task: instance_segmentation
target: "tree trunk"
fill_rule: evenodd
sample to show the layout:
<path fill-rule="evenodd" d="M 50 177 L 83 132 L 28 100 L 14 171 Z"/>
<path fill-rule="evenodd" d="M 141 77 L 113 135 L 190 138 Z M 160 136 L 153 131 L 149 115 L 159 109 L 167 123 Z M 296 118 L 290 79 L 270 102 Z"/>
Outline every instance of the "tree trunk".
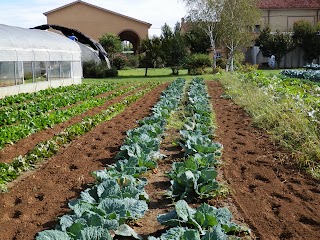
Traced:
<path fill-rule="evenodd" d="M 216 45 L 214 37 L 211 31 L 206 32 L 208 33 L 210 41 L 211 48 L 213 53 L 213 63 L 212 68 L 213 66 L 213 71 L 215 70 L 217 66 L 216 61 Z"/>
<path fill-rule="evenodd" d="M 216 69 L 217 65 L 217 54 L 215 46 L 215 45 L 214 41 L 211 45 L 212 45 L 213 57 L 213 66 L 212 64 L 213 69 Z"/>
<path fill-rule="evenodd" d="M 146 66 L 145 71 L 145 75 L 143 76 L 147 77 L 147 73 L 148 69 Z"/>

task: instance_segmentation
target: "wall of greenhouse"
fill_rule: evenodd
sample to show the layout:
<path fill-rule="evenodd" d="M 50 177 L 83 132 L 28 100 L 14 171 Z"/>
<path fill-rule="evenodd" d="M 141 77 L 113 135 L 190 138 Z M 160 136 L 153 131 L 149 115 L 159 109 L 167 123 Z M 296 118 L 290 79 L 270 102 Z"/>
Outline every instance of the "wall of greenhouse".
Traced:
<path fill-rule="evenodd" d="M 61 86 L 65 86 L 73 84 L 80 84 L 82 76 L 81 54 L 81 50 L 77 43 L 61 35 L 52 32 L 8 26 L 0 24 L 0 98 L 21 93 L 33 92 L 49 88 L 55 88 Z"/>

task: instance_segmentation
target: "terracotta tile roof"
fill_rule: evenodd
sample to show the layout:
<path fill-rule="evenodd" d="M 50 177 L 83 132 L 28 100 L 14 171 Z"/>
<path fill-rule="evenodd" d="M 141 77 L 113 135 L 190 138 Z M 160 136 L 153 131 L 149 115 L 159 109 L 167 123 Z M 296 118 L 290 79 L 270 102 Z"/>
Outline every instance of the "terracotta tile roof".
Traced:
<path fill-rule="evenodd" d="M 263 9 L 275 9 L 294 8 L 310 8 L 314 9 L 314 8 L 318 9 L 319 8 L 320 10 L 320 0 L 260 0 L 259 5 L 260 8 Z"/>

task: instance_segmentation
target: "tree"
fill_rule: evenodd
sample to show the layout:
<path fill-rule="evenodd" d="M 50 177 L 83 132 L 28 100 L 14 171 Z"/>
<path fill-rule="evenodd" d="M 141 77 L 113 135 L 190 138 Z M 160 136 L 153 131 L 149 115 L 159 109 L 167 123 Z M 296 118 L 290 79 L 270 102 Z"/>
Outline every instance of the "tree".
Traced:
<path fill-rule="evenodd" d="M 161 55 L 161 41 L 159 37 L 153 36 L 155 37 L 149 38 L 147 38 L 143 40 L 142 41 L 140 49 L 141 53 L 139 57 L 140 57 L 140 65 L 144 67 L 145 67 L 145 76 L 147 76 L 147 74 L 148 68 L 155 67 L 156 63 L 160 57 Z"/>
<path fill-rule="evenodd" d="M 179 70 L 183 64 L 187 56 L 187 48 L 184 37 L 181 35 L 180 30 L 181 26 L 178 22 L 175 26 L 174 31 L 165 23 L 165 24 L 162 28 L 162 33 L 160 38 L 161 40 L 161 49 L 163 54 L 162 57 L 167 67 L 169 67 L 172 69 L 172 73 L 173 75 L 177 75 L 179 74 Z"/>
<path fill-rule="evenodd" d="M 115 53 L 118 53 L 122 51 L 122 46 L 121 41 L 119 37 L 111 33 L 105 33 L 100 39 L 99 37 L 99 42 L 106 51 L 111 58 L 112 66 L 113 64 L 113 58 Z"/>
<path fill-rule="evenodd" d="M 190 23 L 188 23 L 188 30 L 185 34 L 185 36 L 186 42 L 189 48 L 191 53 L 196 54 L 204 54 L 208 53 L 208 48 L 209 50 L 211 46 L 210 44 L 210 40 L 208 36 L 203 29 L 198 26 L 198 25 Z"/>
<path fill-rule="evenodd" d="M 277 29 L 275 33 L 271 33 L 271 31 L 269 27 L 265 27 L 262 32 L 256 40 L 256 45 L 260 47 L 260 49 L 265 57 L 269 57 L 273 54 L 275 57 L 277 65 L 277 67 L 279 67 L 281 62 L 282 57 L 289 52 L 294 48 L 294 43 L 292 37 L 290 33 L 282 32 L 278 31 Z"/>
<path fill-rule="evenodd" d="M 254 36 L 252 32 L 252 27 L 260 20 L 261 13 L 257 6 L 258 2 L 257 0 L 225 0 L 219 24 L 217 28 L 220 40 L 223 44 L 228 50 L 228 59 L 226 67 L 226 71 L 230 70 L 233 71 L 234 69 L 234 57 L 235 53 L 244 47 L 251 46 L 254 39 Z"/>
<path fill-rule="evenodd" d="M 272 54 L 272 46 L 271 46 L 273 41 L 271 33 L 271 30 L 269 26 L 265 26 L 267 27 L 264 27 L 260 33 L 260 34 L 256 40 L 255 45 L 259 47 L 261 52 L 264 57 L 270 57 Z"/>
<path fill-rule="evenodd" d="M 187 8 L 188 16 L 188 21 L 198 25 L 208 36 L 210 40 L 211 49 L 213 52 L 213 68 L 216 68 L 216 44 L 218 36 L 217 34 L 217 30 L 223 8 L 224 0 L 182 0 L 185 4 Z"/>
<path fill-rule="evenodd" d="M 293 26 L 293 31 L 294 33 L 293 38 L 296 45 L 302 49 L 303 49 L 304 53 L 304 57 L 307 63 L 312 63 L 314 58 L 315 60 L 320 54 L 320 36 L 318 36 L 318 33 L 320 25 L 319 22 L 316 26 L 312 26 L 311 23 L 305 20 L 301 20 L 296 22 L 295 22 Z"/>

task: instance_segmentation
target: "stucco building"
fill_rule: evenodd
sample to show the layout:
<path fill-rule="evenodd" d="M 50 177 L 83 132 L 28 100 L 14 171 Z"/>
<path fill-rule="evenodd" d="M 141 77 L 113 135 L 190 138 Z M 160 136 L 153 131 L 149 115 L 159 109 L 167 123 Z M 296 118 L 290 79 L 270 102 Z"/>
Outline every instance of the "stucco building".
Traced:
<path fill-rule="evenodd" d="M 47 23 L 50 24 L 59 25 L 70 28 L 76 29 L 94 39 L 97 41 L 100 37 L 106 33 L 113 33 L 118 36 L 119 36 L 122 41 L 126 40 L 132 43 L 135 50 L 137 50 L 140 44 L 141 40 L 148 36 L 148 30 L 151 26 L 151 24 L 146 22 L 111 11 L 85 2 L 80 0 L 78 0 L 71 3 L 52 10 L 44 13 L 47 18 Z"/>
<path fill-rule="evenodd" d="M 261 26 L 269 26 L 272 32 L 278 30 L 285 32 L 291 32 L 293 27 L 294 22 L 300 20 L 304 20 L 308 21 L 313 25 L 320 21 L 320 0 L 260 0 L 259 7 L 262 11 Z"/>
<path fill-rule="evenodd" d="M 292 32 L 294 22 L 301 20 L 305 20 L 310 22 L 313 25 L 317 24 L 320 20 L 320 0 L 261 0 L 259 3 L 259 7 L 262 11 L 262 17 L 260 23 L 255 26 L 255 30 L 257 33 L 266 26 L 270 27 L 272 32 L 279 30 L 283 32 Z M 282 68 L 295 68 L 304 66 L 306 63 L 304 59 L 304 52 L 299 48 L 297 48 L 285 55 L 282 60 L 280 66 Z M 268 63 L 268 58 L 263 57 L 258 47 L 252 47 L 246 54 L 246 60 L 254 64 L 264 65 Z M 314 63 L 319 63 L 319 58 L 314 61 Z"/>

